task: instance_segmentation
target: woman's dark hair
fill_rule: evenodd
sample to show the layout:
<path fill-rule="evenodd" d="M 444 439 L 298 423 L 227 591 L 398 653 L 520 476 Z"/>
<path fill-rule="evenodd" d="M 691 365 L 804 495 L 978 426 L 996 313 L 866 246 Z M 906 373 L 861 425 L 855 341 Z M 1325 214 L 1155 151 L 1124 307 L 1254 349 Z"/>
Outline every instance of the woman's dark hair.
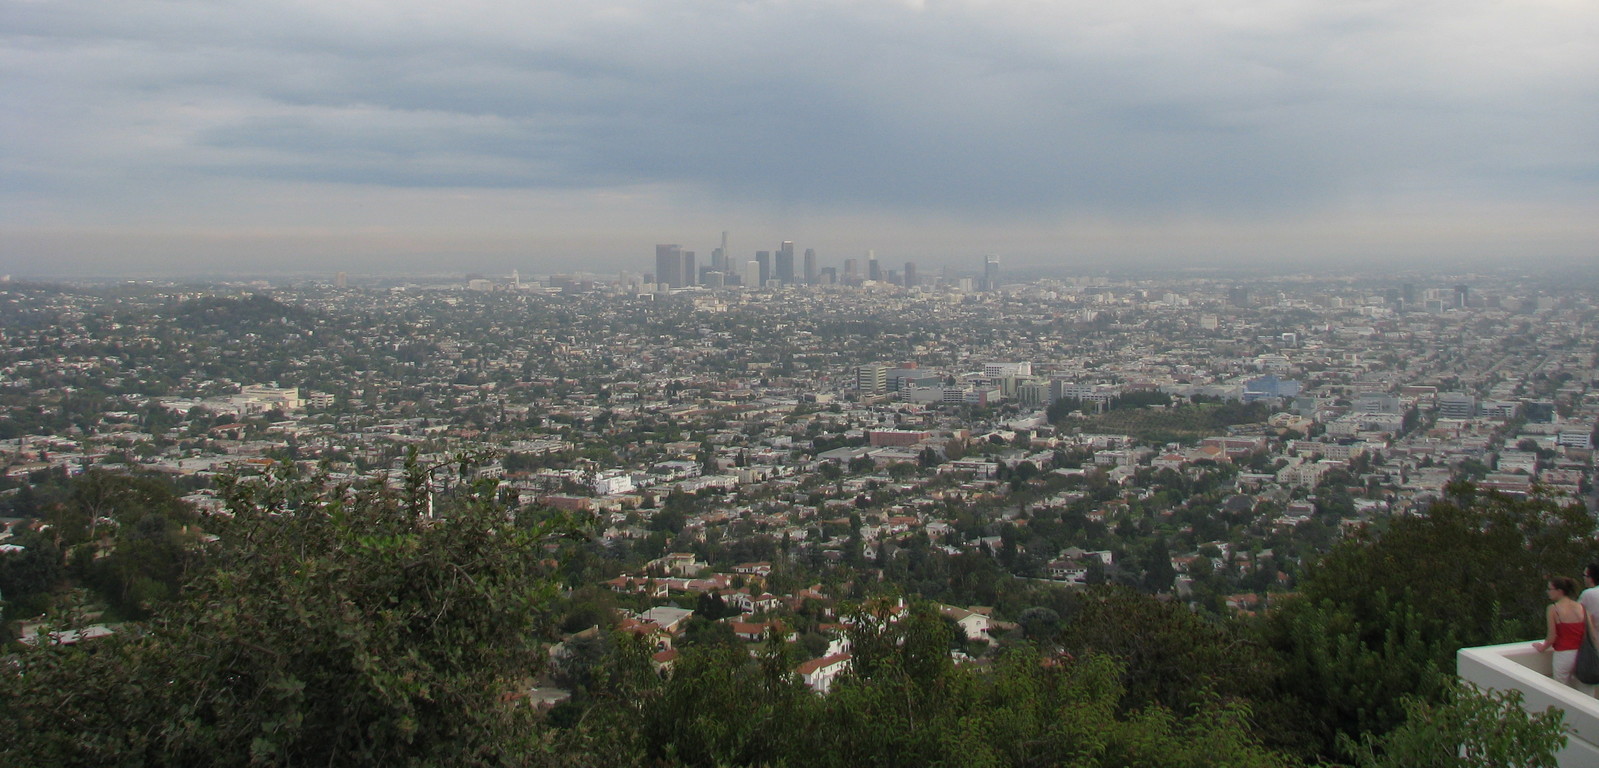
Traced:
<path fill-rule="evenodd" d="M 1567 597 L 1571 597 L 1576 594 L 1576 585 L 1574 580 L 1569 577 L 1563 576 L 1556 576 L 1549 579 L 1549 583 L 1552 588 L 1559 590 Z"/>
<path fill-rule="evenodd" d="M 1584 572 L 1585 576 L 1595 582 L 1595 584 L 1599 584 L 1599 563 L 1590 563 L 1585 567 Z"/>

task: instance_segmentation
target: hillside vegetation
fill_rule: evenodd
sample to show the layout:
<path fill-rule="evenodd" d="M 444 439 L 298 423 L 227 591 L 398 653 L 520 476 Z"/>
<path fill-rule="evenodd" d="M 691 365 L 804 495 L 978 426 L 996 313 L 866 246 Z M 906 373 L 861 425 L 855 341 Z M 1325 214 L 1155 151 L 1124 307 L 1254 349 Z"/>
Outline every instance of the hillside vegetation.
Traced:
<path fill-rule="evenodd" d="M 1028 609 L 987 665 L 956 665 L 949 651 L 961 640 L 931 606 L 916 601 L 898 618 L 891 584 L 845 608 L 855 665 L 826 697 L 810 691 L 793 673 L 798 647 L 771 635 L 752 658 L 742 645 L 710 639 L 686 646 L 671 675 L 656 672 L 646 647 L 630 635 L 599 633 L 581 668 L 567 668 L 576 696 L 543 716 L 518 699 L 547 660 L 556 624 L 573 604 L 559 589 L 565 548 L 583 543 L 582 528 L 555 514 L 511 514 L 491 480 L 463 483 L 429 501 L 428 478 L 462 468 L 420 467 L 413 461 L 404 487 L 337 486 L 280 473 L 225 484 L 230 515 L 204 521 L 217 540 L 198 553 L 180 593 L 143 602 L 150 619 L 78 647 L 14 645 L 0 680 L 0 763 L 54 765 L 755 765 L 1226 766 L 1481 764 L 1547 765 L 1559 738 L 1559 716 L 1528 719 L 1511 700 L 1462 691 L 1450 681 L 1456 648 L 1541 636 L 1544 573 L 1574 573 L 1592 553 L 1594 523 L 1581 508 L 1480 496 L 1464 485 L 1424 516 L 1402 518 L 1341 543 L 1310 573 L 1301 596 L 1261 617 L 1216 621 L 1119 587 L 1042 597 L 1054 606 Z M 1488 762 L 1457 763 L 1463 743 Z"/>

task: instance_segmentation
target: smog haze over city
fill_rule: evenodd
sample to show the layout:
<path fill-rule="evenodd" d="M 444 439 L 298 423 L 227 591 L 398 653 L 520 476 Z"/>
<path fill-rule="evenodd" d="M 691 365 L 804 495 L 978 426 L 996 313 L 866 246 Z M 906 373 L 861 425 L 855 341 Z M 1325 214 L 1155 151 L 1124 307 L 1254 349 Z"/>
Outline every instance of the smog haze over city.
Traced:
<path fill-rule="evenodd" d="M 794 239 L 832 265 L 871 249 L 893 263 L 979 265 L 983 253 L 1003 254 L 1008 269 L 1089 270 L 1115 265 L 1245 268 L 1584 264 L 1593 260 L 1599 225 L 1599 6 L 1580 2 L 980 2 L 973 0 L 706 2 L 122 2 L 4 0 L 0 6 L 0 272 L 32 278 L 207 274 L 645 271 L 655 242 L 708 250 L 730 229 L 734 259 Z"/>
<path fill-rule="evenodd" d="M 0 0 L 0 723 L 0 765 L 395 766 L 1210 768 L 1590 765 L 1599 753 L 1599 705 L 1581 656 L 1599 598 L 1599 526 L 1599 7 L 1593 0 L 576 0 Z"/>

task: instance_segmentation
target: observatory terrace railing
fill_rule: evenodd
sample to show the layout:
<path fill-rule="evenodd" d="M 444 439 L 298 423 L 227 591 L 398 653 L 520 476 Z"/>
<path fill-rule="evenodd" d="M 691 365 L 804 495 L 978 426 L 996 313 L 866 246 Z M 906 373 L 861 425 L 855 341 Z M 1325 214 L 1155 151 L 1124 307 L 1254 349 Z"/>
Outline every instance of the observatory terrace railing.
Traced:
<path fill-rule="evenodd" d="M 1534 650 L 1531 641 L 1460 649 L 1457 654 L 1457 674 L 1463 680 L 1482 688 L 1520 691 L 1524 708 L 1530 712 L 1542 712 L 1551 706 L 1564 711 L 1568 742 L 1558 757 L 1560 768 L 1599 768 L 1599 700 L 1584 692 L 1563 685 L 1550 678 L 1551 656 Z"/>

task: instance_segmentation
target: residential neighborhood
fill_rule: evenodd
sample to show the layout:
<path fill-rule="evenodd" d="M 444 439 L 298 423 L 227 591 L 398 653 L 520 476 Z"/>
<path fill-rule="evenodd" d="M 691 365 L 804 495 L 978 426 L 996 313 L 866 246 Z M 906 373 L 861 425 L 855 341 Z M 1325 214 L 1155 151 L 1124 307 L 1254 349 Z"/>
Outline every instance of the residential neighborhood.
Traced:
<path fill-rule="evenodd" d="M 1599 304 L 1593 294 L 1511 277 L 1051 279 L 977 286 L 969 279 L 677 287 L 626 275 L 353 284 L 0 286 L 0 514 L 0 558 L 25 557 L 28 537 L 44 528 L 33 487 L 97 471 L 166 477 L 199 518 L 224 512 L 217 478 L 258 475 L 291 466 L 338 483 L 401 485 L 408 461 L 431 467 L 430 494 L 489 479 L 528 516 L 558 511 L 581 519 L 589 537 L 565 584 L 588 622 L 569 622 L 550 659 L 556 678 L 570 638 L 594 628 L 645 637 L 666 669 L 678 644 L 717 638 L 756 649 L 775 639 L 800 649 L 793 671 L 820 692 L 850 664 L 846 625 L 864 606 L 899 595 L 932 599 L 959 634 L 958 661 L 977 664 L 1020 620 L 1019 587 L 1064 590 L 1116 583 L 1208 613 L 1252 613 L 1295 591 L 1305 563 L 1363 526 L 1424 511 L 1461 479 L 1483 492 L 1592 502 L 1595 422 L 1599 422 Z"/>

